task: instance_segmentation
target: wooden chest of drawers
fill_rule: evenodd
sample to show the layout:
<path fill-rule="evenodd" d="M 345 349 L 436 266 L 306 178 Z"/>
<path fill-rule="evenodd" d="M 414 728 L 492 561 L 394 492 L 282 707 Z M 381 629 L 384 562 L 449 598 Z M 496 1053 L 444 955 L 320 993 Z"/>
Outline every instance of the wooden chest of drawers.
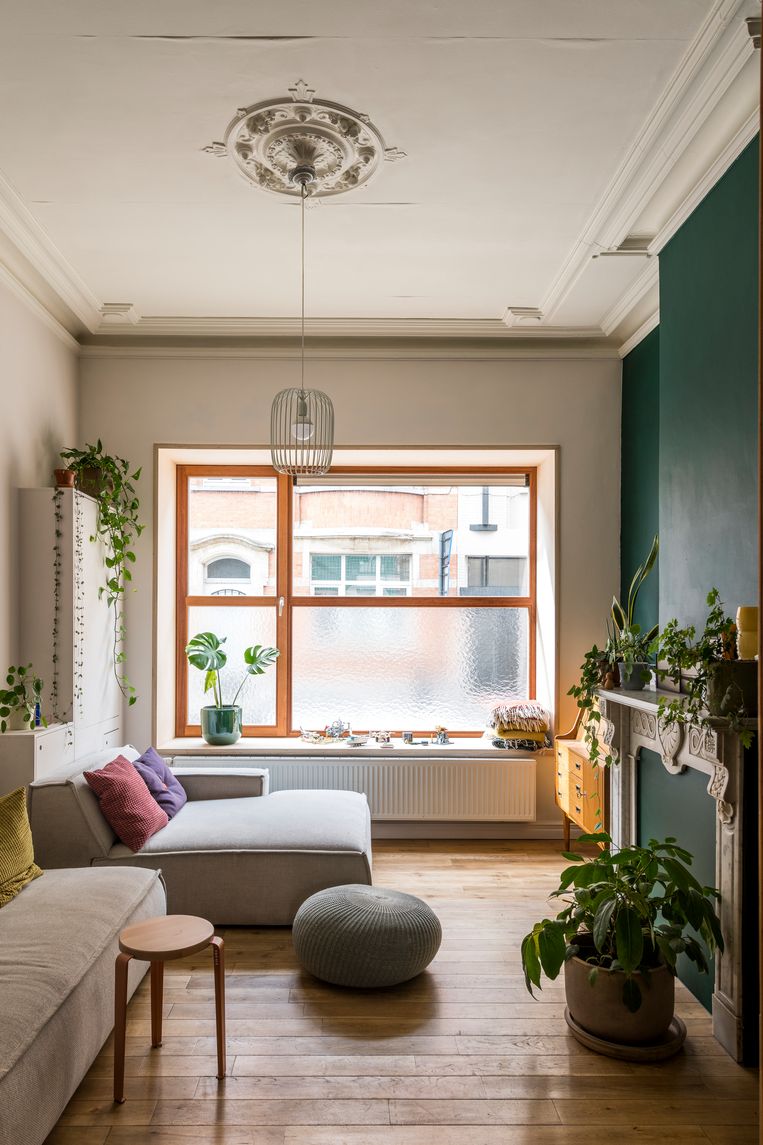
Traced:
<path fill-rule="evenodd" d="M 586 833 L 606 829 L 607 815 L 607 772 L 589 761 L 585 744 L 581 739 L 556 737 L 555 742 L 555 800 L 564 817 L 565 849 L 570 850 L 570 823 L 574 823 Z"/>

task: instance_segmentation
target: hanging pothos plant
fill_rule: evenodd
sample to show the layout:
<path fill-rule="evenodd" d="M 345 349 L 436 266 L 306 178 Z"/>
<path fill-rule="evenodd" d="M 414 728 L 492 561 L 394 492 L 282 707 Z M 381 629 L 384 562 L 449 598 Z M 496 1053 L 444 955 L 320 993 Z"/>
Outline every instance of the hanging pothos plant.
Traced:
<path fill-rule="evenodd" d="M 136 693 L 125 672 L 125 654 L 124 595 L 132 576 L 130 567 L 136 560 L 132 545 L 145 527 L 139 520 L 140 503 L 133 482 L 140 479 L 141 469 L 131 472 L 127 460 L 104 453 L 102 443 L 99 438 L 95 445 L 87 444 L 84 450 L 74 449 L 63 450 L 60 455 L 75 476 L 76 487 L 96 499 L 98 506 L 97 534 L 104 540 L 107 551 L 105 562 L 107 572 L 105 584 L 99 588 L 99 596 L 105 595 L 109 606 L 113 608 L 113 657 L 114 673 L 121 691 L 130 706 L 136 702 Z"/>

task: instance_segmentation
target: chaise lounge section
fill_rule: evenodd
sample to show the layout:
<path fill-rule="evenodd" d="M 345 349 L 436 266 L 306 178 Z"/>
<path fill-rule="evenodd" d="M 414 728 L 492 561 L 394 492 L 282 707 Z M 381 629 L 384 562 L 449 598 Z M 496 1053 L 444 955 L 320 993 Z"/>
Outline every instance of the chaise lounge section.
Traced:
<path fill-rule="evenodd" d="M 102 767 L 120 754 L 133 762 L 140 755 L 134 747 L 128 746 L 94 754 L 31 785 L 28 807 L 37 859 L 43 868 L 136 866 L 161 871 L 166 884 L 168 912 L 202 915 L 217 925 L 290 925 L 302 902 L 316 892 L 337 884 L 371 884 L 371 821 L 366 796 L 350 791 L 284 791 L 268 794 L 268 771 L 256 768 L 175 769 L 189 799 L 172 820 L 135 853 L 116 839 L 82 773 Z"/>
<path fill-rule="evenodd" d="M 114 1026 L 114 969 L 119 933 L 124 927 L 166 913 L 164 888 L 158 872 L 116 868 L 94 870 L 72 869 L 49 870 L 25 887 L 0 913 L 0 1145 L 42 1145 Z M 148 968 L 148 963 L 135 961 L 129 966 L 128 997 L 134 992 Z"/>

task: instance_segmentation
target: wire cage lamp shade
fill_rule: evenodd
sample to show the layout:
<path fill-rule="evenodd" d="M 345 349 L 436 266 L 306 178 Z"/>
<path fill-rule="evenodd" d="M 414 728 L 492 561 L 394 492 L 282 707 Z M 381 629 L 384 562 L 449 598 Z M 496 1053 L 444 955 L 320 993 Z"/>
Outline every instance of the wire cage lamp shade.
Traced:
<path fill-rule="evenodd" d="M 276 471 L 293 475 L 312 475 L 325 474 L 330 468 L 333 452 L 334 426 L 334 412 L 332 402 L 322 391 L 298 388 L 284 389 L 275 396 L 271 411 L 271 453 L 273 466 Z"/>

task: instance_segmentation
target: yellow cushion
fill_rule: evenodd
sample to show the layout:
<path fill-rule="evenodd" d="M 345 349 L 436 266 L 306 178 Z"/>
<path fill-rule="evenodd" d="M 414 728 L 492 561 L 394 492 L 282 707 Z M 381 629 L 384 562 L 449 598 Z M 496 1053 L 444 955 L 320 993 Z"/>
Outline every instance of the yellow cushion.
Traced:
<path fill-rule="evenodd" d="M 543 743 L 546 737 L 547 732 L 541 732 L 523 731 L 506 724 L 499 724 L 496 733 L 500 738 L 529 740 L 538 743 Z"/>
<path fill-rule="evenodd" d="M 25 788 L 21 787 L 0 799 L 0 907 L 6 905 L 29 883 L 44 873 L 35 863 L 32 835 L 27 813 Z"/>

